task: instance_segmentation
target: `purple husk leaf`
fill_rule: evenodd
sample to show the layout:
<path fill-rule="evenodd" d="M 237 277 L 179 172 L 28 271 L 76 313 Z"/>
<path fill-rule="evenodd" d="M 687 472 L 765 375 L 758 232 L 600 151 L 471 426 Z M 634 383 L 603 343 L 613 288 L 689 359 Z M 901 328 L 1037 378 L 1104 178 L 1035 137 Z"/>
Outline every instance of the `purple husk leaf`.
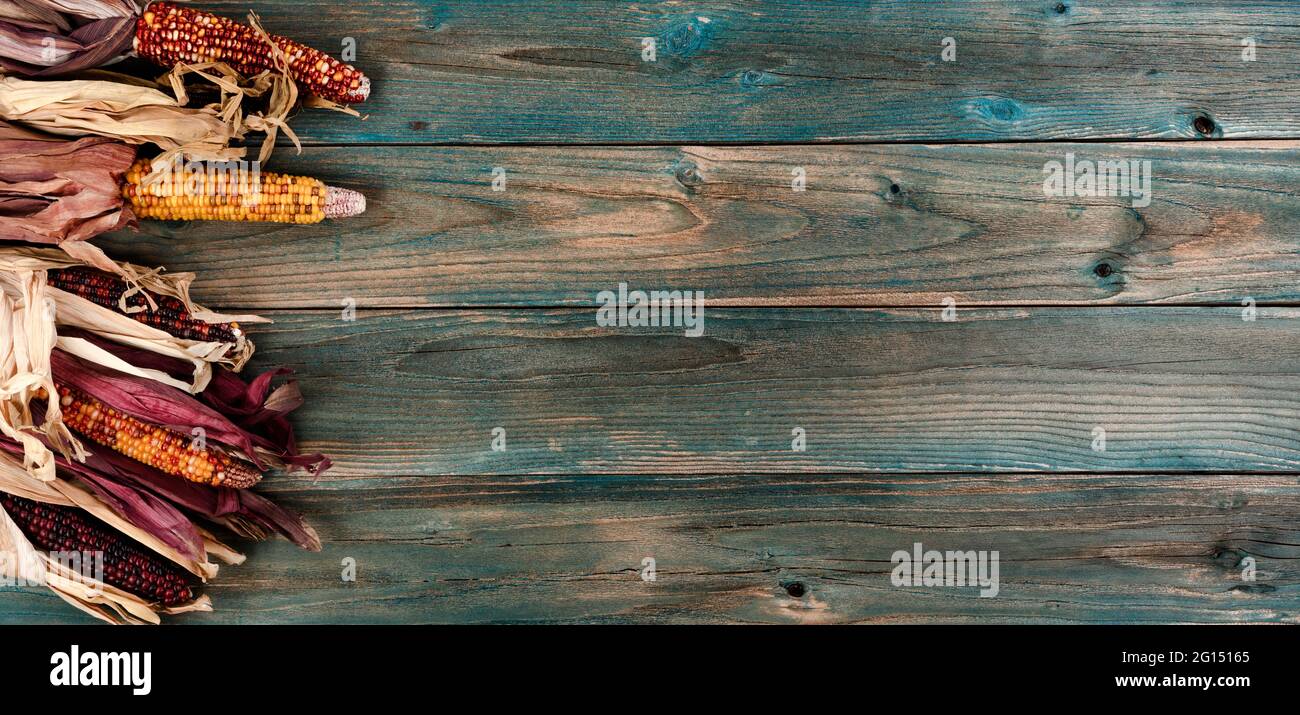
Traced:
<path fill-rule="evenodd" d="M 319 537 L 300 517 L 252 491 L 210 486 L 168 475 L 112 450 L 102 449 L 87 457 L 85 466 L 116 480 L 128 482 L 150 491 L 171 502 L 208 518 L 225 524 L 247 538 L 264 539 L 272 533 L 279 533 L 302 548 L 318 552 L 321 548 Z"/>
<path fill-rule="evenodd" d="M 127 415 L 151 424 L 163 426 L 187 435 L 196 427 L 202 429 L 207 438 L 238 449 L 260 469 L 266 470 L 268 465 L 257 452 L 251 436 L 210 407 L 177 389 L 148 379 L 125 374 L 56 349 L 50 355 L 52 373 L 57 384 L 77 389 Z"/>
<path fill-rule="evenodd" d="M 89 454 L 83 464 L 56 456 L 59 466 L 80 477 L 89 486 L 116 493 L 122 490 L 165 506 L 172 511 L 179 507 L 228 527 L 244 537 L 260 540 L 278 532 L 300 547 L 317 552 L 322 546 L 316 532 L 298 516 L 254 492 L 199 484 L 166 474 L 110 449 L 104 448 Z M 152 519 L 140 521 L 118 509 L 115 502 L 106 500 L 115 512 L 184 553 L 188 550 L 173 542 Z M 0 448 L 21 454 L 21 446 L 0 435 Z M 166 524 L 168 519 L 159 519 L 157 523 Z"/>
<path fill-rule="evenodd" d="M 269 452 L 286 465 L 307 470 L 316 476 L 332 465 L 324 454 L 299 454 L 293 427 L 286 415 L 304 403 L 295 381 L 291 380 L 272 390 L 274 378 L 293 373 L 287 368 L 275 368 L 260 374 L 247 384 L 237 374 L 215 365 L 212 378 L 205 390 L 197 396 L 200 400 L 239 428 L 260 449 Z M 85 339 L 116 356 L 140 368 L 158 370 L 178 379 L 188 379 L 191 366 L 184 361 L 150 351 L 117 343 L 80 329 L 63 329 L 61 335 Z M 159 422 L 146 415 L 138 418 L 155 423 Z M 136 381 L 141 379 L 122 375 Z"/>
<path fill-rule="evenodd" d="M 205 560 L 203 540 L 193 523 L 171 503 L 139 488 L 108 479 L 83 465 L 55 456 L 59 468 L 72 473 L 112 511 L 131 523 L 154 536 L 186 557 L 196 561 Z M 0 435 L 0 448 L 19 456 L 23 453 L 22 445 Z"/>

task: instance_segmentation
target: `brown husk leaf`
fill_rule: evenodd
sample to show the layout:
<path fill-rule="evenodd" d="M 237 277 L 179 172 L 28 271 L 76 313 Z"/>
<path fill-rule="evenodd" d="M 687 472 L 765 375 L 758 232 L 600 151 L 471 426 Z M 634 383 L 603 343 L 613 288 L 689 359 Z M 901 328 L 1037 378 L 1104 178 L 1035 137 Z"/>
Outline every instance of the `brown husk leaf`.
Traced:
<path fill-rule="evenodd" d="M 5 0 L 0 6 L 0 72 L 31 77 L 41 77 L 68 74 L 110 63 L 130 51 L 139 10 L 136 0 Z"/>
<path fill-rule="evenodd" d="M 107 138 L 88 137 L 72 141 L 39 133 L 0 121 L 0 238 L 58 245 L 70 255 L 102 270 L 115 270 L 113 262 L 94 246 L 83 242 L 96 235 L 135 225 L 136 218 L 121 197 L 120 185 L 135 156 L 135 148 Z"/>
<path fill-rule="evenodd" d="M 245 149 L 230 147 L 231 142 L 243 138 L 244 126 L 223 121 L 214 107 L 187 108 L 177 99 L 157 89 L 122 82 L 87 79 L 48 81 L 25 80 L 14 77 L 0 77 L 0 119 L 16 122 L 51 133 L 68 136 L 98 135 L 118 139 L 129 144 L 153 144 L 164 150 L 159 160 L 169 162 L 178 154 L 201 160 L 231 160 L 243 157 Z"/>

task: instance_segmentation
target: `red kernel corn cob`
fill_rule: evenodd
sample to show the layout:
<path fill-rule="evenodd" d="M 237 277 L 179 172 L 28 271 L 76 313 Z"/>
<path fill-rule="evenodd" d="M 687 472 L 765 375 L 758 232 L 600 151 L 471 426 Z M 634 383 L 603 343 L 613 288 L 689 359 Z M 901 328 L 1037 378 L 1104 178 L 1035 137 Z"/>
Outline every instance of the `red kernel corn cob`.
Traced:
<path fill-rule="evenodd" d="M 238 323 L 209 323 L 193 318 L 180 300 L 173 297 L 149 292 L 157 307 L 151 310 L 145 296 L 137 292 L 126 300 L 128 307 L 144 308 L 138 312 L 124 314 L 137 321 L 164 331 L 177 338 L 208 342 L 234 343 L 243 335 Z M 128 289 L 126 282 L 105 272 L 83 267 L 70 267 L 47 271 L 47 283 L 51 286 L 76 295 L 108 309 L 120 312 L 120 298 Z"/>
<path fill-rule="evenodd" d="M 191 449 L 188 437 L 165 427 L 148 424 L 115 410 L 81 391 L 65 386 L 58 386 L 64 422 L 70 429 L 93 441 L 167 474 L 202 484 L 240 489 L 250 487 L 260 481 L 261 475 L 253 465 L 232 457 L 217 447 L 209 445 L 202 449 Z"/>
<path fill-rule="evenodd" d="M 147 601 L 169 607 L 189 602 L 195 597 L 186 572 L 134 543 L 94 517 L 77 508 L 42 503 L 0 492 L 0 504 L 35 547 L 46 551 L 72 553 L 99 552 L 103 560 L 103 582 L 138 596 Z"/>
<path fill-rule="evenodd" d="M 138 22 L 133 48 L 142 57 L 169 68 L 180 62 L 195 63 L 213 61 L 225 62 L 243 74 L 250 76 L 275 67 L 271 47 L 252 27 L 205 12 L 164 2 L 154 2 L 147 7 Z M 370 88 L 369 79 L 354 67 L 340 62 L 330 56 L 284 37 L 272 35 L 271 39 L 285 54 L 293 79 L 307 92 L 337 103 L 352 104 L 366 101 Z"/>
<path fill-rule="evenodd" d="M 260 171 L 256 177 L 229 178 L 220 173 L 203 174 L 201 187 L 195 185 L 182 173 L 164 174 L 158 179 L 144 183 L 151 172 L 151 161 L 142 158 L 128 170 L 122 190 L 123 197 L 137 216 L 144 219 L 169 220 L 206 220 L 311 224 L 327 219 L 350 217 L 365 212 L 365 197 L 357 191 L 330 186 L 314 178 Z"/>

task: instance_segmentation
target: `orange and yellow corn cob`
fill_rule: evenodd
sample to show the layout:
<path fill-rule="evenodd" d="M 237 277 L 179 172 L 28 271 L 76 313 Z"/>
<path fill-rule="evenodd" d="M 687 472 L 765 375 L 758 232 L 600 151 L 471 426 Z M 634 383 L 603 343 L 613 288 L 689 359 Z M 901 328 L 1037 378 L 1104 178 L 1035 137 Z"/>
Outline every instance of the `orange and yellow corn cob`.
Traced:
<path fill-rule="evenodd" d="M 271 45 L 252 27 L 205 12 L 164 2 L 154 2 L 147 7 L 138 21 L 133 47 L 140 56 L 169 68 L 180 62 L 192 63 L 222 61 L 248 76 L 275 68 Z M 284 53 L 292 77 L 304 91 L 338 103 L 351 104 L 366 101 L 371 84 L 367 77 L 350 65 L 339 62 L 328 55 L 284 37 L 271 35 L 271 39 Z"/>
<path fill-rule="evenodd" d="M 330 218 L 340 218 L 358 215 L 365 210 L 365 197 L 357 191 L 329 186 L 311 177 L 264 172 L 251 176 L 243 174 L 233 177 L 221 171 L 189 177 L 183 172 L 162 173 L 159 178 L 145 182 L 152 170 L 150 160 L 140 159 L 128 171 L 121 193 L 138 218 L 164 220 L 207 220 L 311 224 Z"/>
<path fill-rule="evenodd" d="M 95 442 L 167 474 L 198 483 L 240 489 L 250 487 L 260 481 L 262 475 L 252 465 L 232 457 L 214 446 L 193 447 L 186 436 L 167 428 L 148 424 L 120 412 L 79 390 L 60 385 L 58 389 L 64 422 L 73 431 Z"/>

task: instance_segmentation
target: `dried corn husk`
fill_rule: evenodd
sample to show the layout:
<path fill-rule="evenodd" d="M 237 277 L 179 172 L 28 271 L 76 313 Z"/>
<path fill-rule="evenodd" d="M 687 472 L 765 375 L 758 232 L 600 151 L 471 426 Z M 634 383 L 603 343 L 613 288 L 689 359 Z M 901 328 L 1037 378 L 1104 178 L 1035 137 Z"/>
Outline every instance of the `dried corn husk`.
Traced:
<path fill-rule="evenodd" d="M 99 80 L 32 81 L 11 77 L 0 77 L 0 118 L 52 133 L 67 136 L 98 135 L 117 139 L 130 144 L 154 144 L 165 151 L 159 158 L 164 164 L 180 153 L 199 160 L 229 160 L 243 157 L 245 149 L 230 147 L 231 142 L 242 138 L 247 128 L 238 123 L 223 121 L 216 107 L 187 108 L 176 98 L 156 89 L 123 82 Z"/>
<path fill-rule="evenodd" d="M 135 218 L 129 207 L 124 205 L 120 187 L 135 157 L 135 148 L 106 138 L 92 137 L 69 141 L 0 122 L 0 238 L 58 245 L 72 257 L 103 270 L 114 270 L 114 264 L 97 248 L 82 241 L 96 235 L 134 225 Z"/>
<path fill-rule="evenodd" d="M 49 76 L 72 73 L 112 62 L 129 52 L 132 45 L 139 8 L 135 0 L 5 0 L 0 6 L 0 72 L 28 76 Z"/>
<path fill-rule="evenodd" d="M 220 120 L 230 127 L 234 138 L 242 139 L 250 132 L 265 132 L 258 159 L 264 163 L 273 151 L 278 134 L 282 131 L 301 153 L 301 143 L 286 121 L 298 104 L 298 89 L 286 71 L 266 71 L 252 77 L 245 77 L 224 62 L 205 62 L 193 64 L 180 63 L 153 82 L 106 71 L 86 72 L 83 77 L 131 84 L 145 88 L 171 91 L 180 105 L 188 105 L 193 87 L 185 85 L 187 77 L 195 76 L 219 90 L 218 100 L 205 106 L 206 110 L 214 111 Z M 245 99 L 266 99 L 262 111 L 245 113 Z M 154 159 L 155 169 L 159 169 L 175 156 L 165 154 Z"/>
<path fill-rule="evenodd" d="M 64 327 L 84 329 L 113 341 L 184 361 L 190 365 L 192 374 L 182 382 L 161 374 L 147 374 L 134 370 L 123 370 L 196 393 L 204 389 L 210 379 L 212 363 L 225 364 L 238 371 L 254 353 L 255 345 L 244 335 L 235 343 L 204 342 L 179 338 L 72 294 L 47 286 L 43 294 L 52 300 L 57 324 Z M 179 299 L 195 319 L 216 323 L 238 322 L 246 324 L 271 322 L 257 315 L 229 315 L 212 311 L 194 302 L 188 294 L 195 274 L 185 272 L 167 273 L 130 264 L 113 262 L 111 269 L 137 288 Z M 44 271 L 69 267 L 82 264 L 56 250 L 27 247 L 0 248 L 0 290 L 14 296 L 19 293 L 23 275 L 39 273 L 44 281 Z M 85 358 L 119 370 L 118 359 L 78 345 L 60 339 L 59 347 Z M 123 313 L 131 311 L 125 304 L 129 292 L 120 299 Z"/>
<path fill-rule="evenodd" d="M 41 394 L 55 394 L 51 356 L 56 346 L 75 359 L 148 381 L 158 382 L 189 393 L 201 392 L 212 378 L 212 362 L 225 362 L 239 367 L 253 352 L 252 342 L 244 340 L 239 345 L 183 340 L 81 298 L 48 286 L 44 269 L 72 265 L 67 257 L 52 249 L 10 248 L 0 250 L 0 332 L 7 339 L 0 339 L 0 433 L 23 446 L 23 465 L 37 480 L 52 481 L 55 477 L 54 451 L 77 462 L 86 459 L 85 447 L 63 425 L 57 401 L 52 401 L 40 420 L 30 405 Z M 58 325 L 71 329 L 80 329 L 114 342 L 189 365 L 191 370 L 186 379 L 150 367 L 134 365 L 92 341 L 82 338 L 58 336 Z M 124 269 L 137 276 L 144 287 L 171 295 L 192 305 L 187 293 L 192 274 L 162 275 L 125 264 Z M 195 307 L 201 314 L 222 319 L 257 322 L 257 316 L 219 316 Z"/>
<path fill-rule="evenodd" d="M 55 394 L 50 358 L 56 340 L 53 305 L 47 302 L 43 276 L 28 272 L 17 277 L 11 290 L 0 291 L 0 335 L 8 335 L 8 340 L 0 340 L 0 433 L 21 445 L 23 453 L 23 467 L 36 479 L 47 482 L 55 480 L 55 462 L 50 446 L 67 456 L 84 457 L 86 451 L 63 424 L 57 401 L 53 401 L 39 422 L 30 404 L 42 394 Z"/>
<path fill-rule="evenodd" d="M 322 454 L 304 454 L 299 450 L 292 426 L 286 416 L 303 404 L 303 398 L 294 379 L 275 386 L 277 378 L 291 375 L 292 371 L 282 368 L 265 371 L 247 382 L 228 370 L 217 368 L 207 388 L 195 396 L 225 422 L 220 433 L 213 433 L 214 439 L 247 451 L 249 443 L 258 456 L 274 467 L 300 468 L 318 474 L 330 467 L 330 460 Z M 144 396 L 159 389 L 151 385 L 133 386 L 137 378 L 109 378 L 122 383 L 122 390 L 133 396 L 138 394 L 151 403 L 151 407 L 141 408 L 136 399 L 118 399 L 109 391 L 97 391 L 94 382 L 84 377 L 78 386 L 108 402 L 114 408 L 148 422 L 183 428 L 203 426 L 204 417 L 182 401 L 174 407 L 157 406 L 156 401 L 162 398 Z M 149 353 L 118 343 L 112 343 L 95 336 L 88 336 L 88 340 L 137 367 L 150 368 L 168 374 L 181 375 L 186 368 L 185 363 L 157 353 Z M 74 361 L 64 360 L 57 350 L 51 360 L 56 379 Z M 102 372 L 98 366 L 77 372 Z M 163 420 L 168 413 L 175 415 L 174 421 Z"/>
<path fill-rule="evenodd" d="M 166 150 L 152 160 L 158 172 L 180 155 L 199 160 L 225 160 L 244 156 L 246 149 L 229 147 L 229 142 L 242 140 L 251 132 L 265 132 L 257 160 L 264 162 L 271 156 L 279 133 L 283 132 L 300 152 L 301 143 L 286 121 L 298 104 L 298 88 L 285 70 L 263 72 L 251 78 L 245 77 L 221 61 L 193 64 L 181 63 L 154 81 L 102 70 L 82 72 L 76 80 L 91 85 L 81 89 L 76 98 L 64 100 L 69 107 L 80 108 L 78 100 L 86 97 L 112 99 L 122 115 L 116 124 L 109 124 L 97 115 L 98 122 L 89 127 L 84 117 L 71 127 L 49 128 L 50 111 L 42 112 L 44 122 L 36 126 L 47 131 L 63 134 L 99 134 L 115 137 L 132 144 L 153 143 Z M 188 107 L 193 91 L 208 85 L 218 90 L 218 99 L 199 108 Z M 165 112 L 168 123 L 142 124 L 146 109 L 155 113 Z M 265 103 L 261 111 L 246 113 L 245 99 L 264 99 Z M 126 100 L 148 103 L 127 110 Z M 14 109 L 30 109 L 38 100 L 30 100 Z M 185 83 L 191 76 L 202 81 L 194 88 Z M 210 132 L 206 141 L 197 140 L 203 130 Z M 0 102 L 0 118 L 6 118 L 4 105 Z M 61 88 L 64 93 L 73 93 L 74 87 Z M 149 132 L 164 132 L 161 139 Z M 59 126 L 70 123 L 65 118 Z M 336 105 L 334 109 L 349 111 Z"/>
<path fill-rule="evenodd" d="M 263 163 L 271 156 L 278 134 L 282 130 L 301 154 L 301 144 L 296 134 L 288 127 L 287 119 L 296 106 L 298 98 L 297 86 L 288 75 L 287 69 L 277 72 L 266 71 L 247 79 L 223 62 L 209 62 L 196 64 L 179 64 L 158 81 L 169 86 L 182 105 L 188 101 L 188 91 L 184 83 L 184 77 L 193 74 L 218 87 L 221 91 L 219 103 L 210 106 L 217 108 L 219 116 L 231 126 L 240 127 L 242 132 L 260 131 L 265 133 L 258 160 Z M 267 97 L 264 111 L 245 115 L 243 99 Z"/>

